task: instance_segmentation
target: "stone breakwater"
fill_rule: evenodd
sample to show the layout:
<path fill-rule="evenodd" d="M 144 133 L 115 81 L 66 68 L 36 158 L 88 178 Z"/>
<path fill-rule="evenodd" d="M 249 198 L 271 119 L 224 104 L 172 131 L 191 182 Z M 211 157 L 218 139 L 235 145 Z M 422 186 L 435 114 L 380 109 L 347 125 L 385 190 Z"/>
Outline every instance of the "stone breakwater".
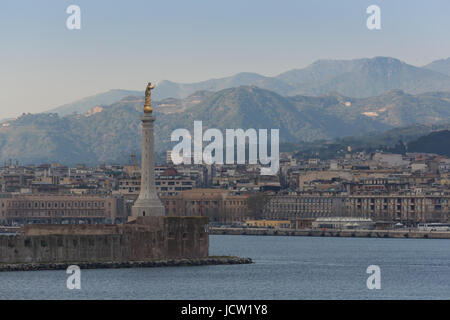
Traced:
<path fill-rule="evenodd" d="M 422 239 L 450 239 L 450 232 L 441 231 L 443 232 L 436 231 L 430 232 L 425 231 L 393 230 L 328 230 L 324 231 L 320 230 L 286 230 L 250 228 L 210 228 L 210 235 L 235 235 L 276 236 L 302 236 L 325 237 L 345 237 L 368 238 L 399 238 Z"/>
<path fill-rule="evenodd" d="M 0 263 L 9 264 L 34 263 L 64 263 L 73 261 L 90 263 L 107 262 L 149 261 L 163 260 L 209 258 L 209 238 L 207 229 L 208 217 L 180 217 L 164 216 L 162 217 L 138 217 L 132 222 L 125 224 L 107 225 L 85 224 L 77 225 L 47 224 L 32 224 L 22 227 L 16 235 L 0 235 Z"/>
<path fill-rule="evenodd" d="M 66 270 L 69 265 L 76 265 L 80 267 L 80 269 L 96 269 L 119 268 L 140 268 L 163 267 L 197 266 L 218 265 L 249 264 L 253 264 L 252 258 L 244 258 L 228 256 L 222 257 L 213 257 L 202 258 L 184 259 L 158 260 L 150 261 L 109 262 L 84 262 L 62 263 L 31 263 L 9 264 L 0 264 L 0 272 L 13 271 L 27 271 L 50 270 Z"/>

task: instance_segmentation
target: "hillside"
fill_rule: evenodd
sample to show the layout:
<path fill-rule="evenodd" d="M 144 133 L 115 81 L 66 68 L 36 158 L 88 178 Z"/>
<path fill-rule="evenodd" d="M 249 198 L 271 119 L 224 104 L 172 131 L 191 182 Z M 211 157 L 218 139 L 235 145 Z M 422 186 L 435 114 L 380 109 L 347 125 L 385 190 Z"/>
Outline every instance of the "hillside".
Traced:
<path fill-rule="evenodd" d="M 450 76 L 450 58 L 446 58 L 448 59 L 442 59 L 434 61 L 431 63 L 423 67 L 423 68 L 444 74 Z"/>
<path fill-rule="evenodd" d="M 427 93 L 416 95 L 407 94 L 402 91 L 392 91 L 380 96 L 369 98 L 350 98 L 334 93 L 318 97 L 302 96 L 285 97 L 271 91 L 252 86 L 242 86 L 216 92 L 200 91 L 184 99 L 165 99 L 153 103 L 157 120 L 155 124 L 155 148 L 159 153 L 171 148 L 170 133 L 177 128 L 187 128 L 192 134 L 194 120 L 202 120 L 204 129 L 211 127 L 220 129 L 255 128 L 280 129 L 280 142 L 309 142 L 354 136 L 373 135 L 398 127 L 421 124 L 448 122 L 450 118 L 450 92 Z M 119 101 L 108 106 L 98 107 L 85 114 L 72 114 L 62 117 L 56 114 L 48 114 L 24 115 L 15 120 L 3 124 L 0 128 L 0 161 L 18 159 L 24 163 L 59 161 L 72 164 L 80 162 L 90 163 L 107 162 L 125 162 L 131 153 L 139 154 L 141 146 L 140 125 L 140 117 L 142 113 L 143 97 L 128 96 Z M 387 136 L 386 140 L 397 142 L 394 138 Z M 417 131 L 411 131 L 428 134 L 427 130 Z"/>
<path fill-rule="evenodd" d="M 96 106 L 102 106 L 109 105 L 113 103 L 118 101 L 127 96 L 135 96 L 143 94 L 143 92 L 118 89 L 114 89 L 106 92 L 87 97 L 49 110 L 48 113 L 57 113 L 61 116 L 68 115 L 74 113 L 83 114 L 92 108 Z"/>
<path fill-rule="evenodd" d="M 439 131 L 433 132 L 428 135 L 421 137 L 414 141 L 408 142 L 408 152 L 433 153 L 450 157 L 450 131 L 448 130 Z"/>
<path fill-rule="evenodd" d="M 347 152 L 347 148 L 351 147 L 352 151 L 364 151 L 366 152 L 383 151 L 391 153 L 417 152 L 429 152 L 424 147 L 426 143 L 415 144 L 415 141 L 420 139 L 425 136 L 431 135 L 431 133 L 438 132 L 444 130 L 450 130 L 450 122 L 432 125 L 415 124 L 411 126 L 396 128 L 380 133 L 373 133 L 341 138 L 326 140 L 318 140 L 310 142 L 292 143 L 283 143 L 280 147 L 280 151 L 292 152 L 296 152 L 299 157 L 304 158 L 317 157 L 323 159 L 329 159 L 334 158 L 338 155 L 343 156 Z M 442 151 L 432 153 L 444 154 Z"/>
<path fill-rule="evenodd" d="M 255 86 L 286 96 L 304 95 L 309 96 L 321 96 L 334 92 L 344 96 L 359 98 L 377 96 L 393 90 L 400 90 L 410 94 L 418 94 L 433 91 L 450 91 L 450 60 L 438 60 L 422 68 L 416 67 L 405 63 L 397 59 L 386 57 L 371 58 L 348 60 L 319 60 L 302 69 L 294 69 L 273 77 L 264 76 L 256 73 L 243 72 L 232 76 L 193 83 L 180 83 L 164 80 L 157 84 L 157 89 L 153 94 L 154 100 L 175 99 L 184 99 L 197 92 L 216 92 L 226 89 L 242 86 Z M 142 91 L 135 91 L 115 89 L 95 95 L 52 109 L 47 112 L 56 112 L 61 116 L 77 113 L 82 114 L 96 106 L 107 106 L 127 96 L 141 95 Z"/>
<path fill-rule="evenodd" d="M 320 95 L 332 92 L 337 92 L 340 94 L 353 97 L 367 97 L 379 95 L 391 90 L 399 89 L 414 94 L 430 91 L 444 91 L 450 89 L 450 77 L 446 75 L 430 70 L 416 67 L 405 63 L 397 59 L 386 57 L 377 57 L 370 59 L 342 60 L 324 60 L 318 61 L 303 69 L 289 71 L 278 76 L 277 79 L 281 79 L 290 85 L 297 88 L 289 94 Z"/>
<path fill-rule="evenodd" d="M 155 94 L 155 99 L 162 99 L 170 97 L 177 98 L 183 98 L 199 90 L 218 91 L 243 85 L 252 85 L 275 92 L 281 95 L 297 95 L 320 96 L 332 92 L 336 92 L 342 95 L 359 98 L 380 95 L 391 90 L 402 90 L 408 93 L 415 94 L 431 91 L 450 91 L 450 73 L 443 72 L 443 68 L 430 65 L 424 68 L 416 67 L 390 57 L 376 57 L 370 58 L 347 60 L 319 60 L 304 68 L 291 70 L 274 77 L 268 77 L 253 73 L 240 73 L 234 76 L 188 84 L 182 84 L 163 80 L 158 86 L 158 90 Z"/>

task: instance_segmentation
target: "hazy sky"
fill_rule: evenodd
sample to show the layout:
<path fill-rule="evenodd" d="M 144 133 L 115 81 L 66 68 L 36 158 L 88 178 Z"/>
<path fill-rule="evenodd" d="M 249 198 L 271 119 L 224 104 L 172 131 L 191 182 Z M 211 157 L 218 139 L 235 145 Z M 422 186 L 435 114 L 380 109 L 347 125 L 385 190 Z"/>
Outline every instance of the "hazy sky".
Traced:
<path fill-rule="evenodd" d="M 113 0 L 38 0 L 2 0 L 0 4 L 0 119 L 28 112 L 37 113 L 86 96 L 115 88 L 144 90 L 147 81 L 166 79 L 179 82 L 191 82 L 227 76 L 244 71 L 255 72 L 265 75 L 275 75 L 290 69 L 305 67 L 319 58 L 347 59 L 380 56 L 392 56 L 418 66 L 450 56 L 449 28 L 450 0 L 369 0 L 294 0 L 225 0 L 162 0 L 158 1 L 140 0 L 117 1 Z M 381 30 L 369 31 L 366 26 L 366 9 L 371 3 L 381 7 Z M 67 30 L 67 6 L 75 4 L 81 8 L 81 30 Z"/>

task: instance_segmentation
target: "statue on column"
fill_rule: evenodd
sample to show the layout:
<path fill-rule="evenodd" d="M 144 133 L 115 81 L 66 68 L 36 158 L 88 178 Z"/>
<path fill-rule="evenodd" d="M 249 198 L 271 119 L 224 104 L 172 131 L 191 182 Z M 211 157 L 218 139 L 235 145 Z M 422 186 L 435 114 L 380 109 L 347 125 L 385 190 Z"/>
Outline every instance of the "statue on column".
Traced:
<path fill-rule="evenodd" d="M 149 82 L 145 91 L 145 100 L 144 109 L 144 113 L 152 113 L 151 100 L 151 90 L 155 88 L 155 85 L 151 85 L 151 82 Z"/>

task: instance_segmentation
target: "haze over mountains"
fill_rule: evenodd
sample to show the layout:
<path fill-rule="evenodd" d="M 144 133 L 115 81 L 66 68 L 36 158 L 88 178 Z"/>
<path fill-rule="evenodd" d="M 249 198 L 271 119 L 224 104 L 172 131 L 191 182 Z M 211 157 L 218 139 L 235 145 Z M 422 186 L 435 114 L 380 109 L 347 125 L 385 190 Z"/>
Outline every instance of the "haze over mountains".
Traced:
<path fill-rule="evenodd" d="M 198 91 L 212 91 L 216 92 L 224 89 L 246 85 L 252 85 L 275 92 L 284 96 L 302 95 L 319 96 L 332 92 L 336 92 L 345 96 L 357 98 L 374 96 L 382 94 L 390 90 L 398 89 L 414 94 L 432 91 L 450 91 L 450 59 L 435 61 L 423 67 L 418 67 L 407 64 L 397 59 L 386 57 L 376 57 L 351 60 L 319 60 L 305 68 L 291 70 L 274 77 L 268 77 L 254 73 L 240 73 L 233 76 L 194 83 L 184 84 L 164 80 L 157 84 L 157 89 L 152 94 L 153 99 L 160 100 L 167 98 L 184 98 Z M 50 110 L 49 112 L 56 112 L 61 115 L 65 115 L 75 112 L 84 113 L 96 105 L 108 105 L 126 96 L 144 94 L 139 91 L 121 90 L 117 89 L 102 93 Z"/>
<path fill-rule="evenodd" d="M 426 69 L 427 69 L 445 74 L 446 75 L 450 76 L 450 58 L 446 58 L 448 59 L 443 59 L 437 60 L 423 67 Z"/>
<path fill-rule="evenodd" d="M 143 92 L 137 91 L 126 90 L 118 89 L 113 89 L 106 92 L 87 97 L 76 101 L 71 103 L 68 103 L 50 110 L 47 112 L 56 113 L 62 116 L 74 113 L 78 113 L 83 114 L 87 112 L 95 106 L 100 105 L 108 105 L 118 101 L 127 96 L 137 96 L 143 94 Z"/>
<path fill-rule="evenodd" d="M 285 142 L 310 141 L 383 132 L 392 128 L 413 125 L 419 123 L 442 123 L 450 119 L 450 92 L 427 93 L 416 95 L 411 95 L 399 90 L 390 91 L 380 96 L 367 98 L 349 98 L 336 94 L 329 94 L 318 97 L 301 96 L 285 97 L 273 92 L 253 86 L 241 86 L 214 92 L 199 92 L 184 99 L 167 99 L 154 103 L 155 113 L 158 120 L 155 124 L 155 147 L 157 152 L 162 152 L 171 147 L 170 135 L 173 130 L 179 128 L 187 128 L 192 134 L 194 120 L 202 120 L 204 129 L 211 127 L 223 130 L 227 128 L 280 128 L 280 141 Z M 25 163 L 58 161 L 70 164 L 82 162 L 88 163 L 109 162 L 126 162 L 131 153 L 139 154 L 141 145 L 140 127 L 140 117 L 142 113 L 143 97 L 129 96 L 109 106 L 97 107 L 83 115 L 70 115 L 61 117 L 56 114 L 47 114 L 25 115 L 0 127 L 0 161 L 11 159 L 19 159 Z"/>
<path fill-rule="evenodd" d="M 440 60 L 421 68 L 412 66 L 395 59 L 381 57 L 346 61 L 332 60 L 319 61 L 304 69 L 292 70 L 271 78 L 251 73 L 241 73 L 232 77 L 217 79 L 191 84 L 178 84 L 167 81 L 162 81 L 152 93 L 153 103 L 157 120 L 155 124 L 155 147 L 157 152 L 163 152 L 174 144 L 169 141 L 171 132 L 177 128 L 185 128 L 193 132 L 193 120 L 202 120 L 204 129 L 211 127 L 222 129 L 231 128 L 280 128 L 280 142 L 295 143 L 334 139 L 349 136 L 374 135 L 395 128 L 404 128 L 411 139 L 430 132 L 429 125 L 450 123 L 450 75 L 446 73 L 450 60 Z M 58 161 L 68 164 L 110 162 L 126 162 L 131 153 L 141 154 L 140 119 L 143 106 L 143 91 L 111 90 L 53 109 L 52 113 L 28 114 L 2 124 L 0 128 L 0 162 L 18 158 L 22 163 L 32 163 Z M 426 124 L 425 129 L 417 124 Z"/>

